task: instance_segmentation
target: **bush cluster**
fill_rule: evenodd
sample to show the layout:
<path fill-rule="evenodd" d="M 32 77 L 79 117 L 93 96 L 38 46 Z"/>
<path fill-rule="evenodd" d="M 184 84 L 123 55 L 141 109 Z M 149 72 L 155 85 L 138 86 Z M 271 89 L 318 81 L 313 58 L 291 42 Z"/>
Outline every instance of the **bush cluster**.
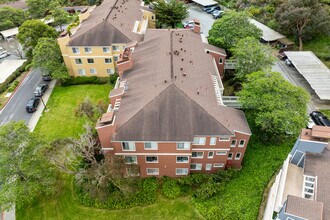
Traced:
<path fill-rule="evenodd" d="M 11 74 L 4 82 L 0 84 L 0 93 L 2 93 L 8 89 L 12 82 L 16 80 L 21 74 L 27 70 L 26 67 L 32 62 L 28 60 L 29 61 L 26 61 Z"/>
<path fill-rule="evenodd" d="M 84 76 L 81 76 L 77 77 L 71 77 L 71 78 L 67 80 L 62 83 L 62 86 L 81 85 L 86 84 L 105 84 L 109 82 L 109 78 L 107 77 L 98 77 L 94 76 L 88 77 Z"/>

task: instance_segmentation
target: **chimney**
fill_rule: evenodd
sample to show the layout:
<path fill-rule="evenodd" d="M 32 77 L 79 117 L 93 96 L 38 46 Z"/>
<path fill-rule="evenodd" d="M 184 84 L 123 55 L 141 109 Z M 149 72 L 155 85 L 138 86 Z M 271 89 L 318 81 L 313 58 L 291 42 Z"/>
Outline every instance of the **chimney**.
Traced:
<path fill-rule="evenodd" d="M 200 22 L 198 19 L 194 19 L 194 27 L 193 31 L 196 33 L 200 34 L 201 31 Z"/>

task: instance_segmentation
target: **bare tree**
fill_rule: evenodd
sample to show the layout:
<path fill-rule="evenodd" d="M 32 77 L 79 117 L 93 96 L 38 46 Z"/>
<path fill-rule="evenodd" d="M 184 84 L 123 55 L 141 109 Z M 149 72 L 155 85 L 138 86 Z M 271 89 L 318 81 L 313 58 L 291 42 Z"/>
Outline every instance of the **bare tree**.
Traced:
<path fill-rule="evenodd" d="M 14 39 L 8 40 L 10 41 L 5 40 L 1 40 L 0 43 L 1 47 L 2 47 L 7 51 L 12 54 L 22 59 L 24 59 L 25 54 L 24 53 L 23 49 L 19 42 L 15 37 Z"/>

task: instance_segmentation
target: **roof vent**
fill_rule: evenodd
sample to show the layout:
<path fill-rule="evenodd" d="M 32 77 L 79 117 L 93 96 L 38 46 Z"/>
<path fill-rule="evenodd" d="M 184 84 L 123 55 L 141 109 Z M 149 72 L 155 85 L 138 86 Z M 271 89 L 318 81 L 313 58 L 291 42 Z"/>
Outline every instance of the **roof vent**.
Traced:
<path fill-rule="evenodd" d="M 183 68 L 181 66 L 180 70 L 183 71 Z"/>
<path fill-rule="evenodd" d="M 182 73 L 182 74 L 185 78 L 187 75 L 186 73 Z"/>
<path fill-rule="evenodd" d="M 183 48 L 181 48 L 181 51 L 183 51 Z"/>
<path fill-rule="evenodd" d="M 177 79 L 177 76 L 176 76 L 173 78 Z"/>
<path fill-rule="evenodd" d="M 167 83 L 167 80 L 164 80 L 164 83 Z"/>
<path fill-rule="evenodd" d="M 184 58 L 182 58 L 181 61 L 184 61 Z"/>
<path fill-rule="evenodd" d="M 198 90 L 197 93 L 198 96 L 200 94 Z"/>
<path fill-rule="evenodd" d="M 193 62 L 191 59 L 190 61 L 191 65 Z"/>
<path fill-rule="evenodd" d="M 186 49 L 184 49 L 184 52 L 186 52 Z"/>

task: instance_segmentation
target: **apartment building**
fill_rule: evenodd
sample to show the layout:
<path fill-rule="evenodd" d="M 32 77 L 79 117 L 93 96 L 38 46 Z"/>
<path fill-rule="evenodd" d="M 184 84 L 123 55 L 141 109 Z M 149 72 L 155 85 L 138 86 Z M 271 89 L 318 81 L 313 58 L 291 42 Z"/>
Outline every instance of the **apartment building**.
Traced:
<path fill-rule="evenodd" d="M 292 150 L 283 164 L 283 166 L 276 178 L 275 182 L 270 190 L 267 205 L 264 216 L 265 220 L 273 219 L 278 220 L 321 220 L 330 219 L 330 189 L 329 185 L 330 177 L 330 127 L 318 126 L 314 126 L 310 129 L 303 129 Z M 278 213 L 273 217 L 274 212 Z"/>
<path fill-rule="evenodd" d="M 81 11 L 80 18 L 80 25 L 69 32 L 63 32 L 58 39 L 58 42 L 66 65 L 71 76 L 90 76 L 105 77 L 116 72 L 116 61 L 118 61 L 127 43 L 137 41 L 141 41 L 147 28 L 155 28 L 155 15 L 146 7 L 142 1 L 138 0 L 104 0 L 100 6 L 96 7 L 91 7 Z"/>
<path fill-rule="evenodd" d="M 121 60 L 116 63 L 120 77 L 109 95 L 110 103 L 108 110 L 98 121 L 96 127 L 104 152 L 109 155 L 119 155 L 126 158 L 127 163 L 133 163 L 139 165 L 139 175 L 143 177 L 152 176 L 167 176 L 178 177 L 187 175 L 191 173 L 213 173 L 220 169 L 228 167 L 240 168 L 251 133 L 243 111 L 224 106 L 221 98 L 223 89 L 220 75 L 223 71 L 224 60 L 226 55 L 224 50 L 202 42 L 199 23 L 197 21 L 194 30 L 180 29 L 173 30 L 157 29 L 148 29 L 142 42 L 128 45 L 124 52 Z M 126 171 L 130 174 L 130 170 Z"/>

